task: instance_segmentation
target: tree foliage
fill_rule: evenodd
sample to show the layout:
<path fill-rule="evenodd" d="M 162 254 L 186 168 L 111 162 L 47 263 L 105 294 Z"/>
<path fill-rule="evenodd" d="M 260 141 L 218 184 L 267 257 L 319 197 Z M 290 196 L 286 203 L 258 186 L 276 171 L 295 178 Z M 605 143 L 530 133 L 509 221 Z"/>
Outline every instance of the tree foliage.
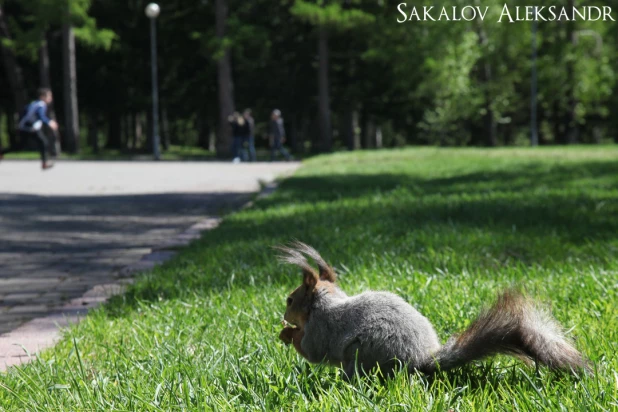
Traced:
<path fill-rule="evenodd" d="M 228 0 L 229 11 L 224 38 L 216 37 L 214 1 L 171 0 L 161 4 L 162 11 L 157 21 L 159 44 L 159 65 L 162 133 L 172 144 L 202 145 L 215 130 L 219 116 L 216 65 L 224 49 L 230 50 L 236 108 L 253 107 L 259 136 L 265 134 L 270 111 L 276 107 L 283 112 L 291 143 L 296 150 L 318 149 L 318 65 L 317 28 L 328 28 L 328 79 L 334 148 L 356 146 L 349 140 L 354 134 L 364 147 L 376 146 L 378 130 L 384 145 L 419 144 L 456 145 L 527 144 L 530 132 L 531 23 L 496 24 L 503 3 L 493 0 L 482 3 L 490 8 L 484 22 L 396 22 L 400 16 L 393 2 L 373 0 Z M 78 41 L 77 70 L 79 84 L 80 116 L 95 118 L 96 135 L 108 146 L 134 150 L 147 149 L 150 96 L 148 19 L 144 15 L 145 1 L 133 0 L 46 0 L 5 0 L 3 4 L 13 38 L 3 38 L 2 43 L 14 49 L 24 70 L 27 88 L 32 92 L 38 84 L 36 65 L 42 36 L 48 36 L 53 84 L 61 84 L 59 30 L 66 16 L 62 5 L 70 4 L 70 18 Z M 599 142 L 617 135 L 618 121 L 611 114 L 618 104 L 616 76 L 618 27 L 612 22 L 552 21 L 538 24 L 538 112 L 540 137 L 543 144 L 568 142 L 567 135 L 575 135 L 578 142 Z M 0 87 L 0 106 L 5 114 L 11 111 L 11 97 L 5 87 Z M 599 5 L 595 0 L 581 0 L 576 6 Z M 469 3 L 457 0 L 449 4 L 461 7 Z M 559 0 L 556 6 L 569 6 L 569 0 Z M 603 4 L 618 7 L 618 2 L 611 0 Z M 429 1 L 420 1 L 415 6 L 431 5 Z M 8 81 L 0 76 L 0 86 Z M 495 132 L 494 142 L 487 135 Z"/>

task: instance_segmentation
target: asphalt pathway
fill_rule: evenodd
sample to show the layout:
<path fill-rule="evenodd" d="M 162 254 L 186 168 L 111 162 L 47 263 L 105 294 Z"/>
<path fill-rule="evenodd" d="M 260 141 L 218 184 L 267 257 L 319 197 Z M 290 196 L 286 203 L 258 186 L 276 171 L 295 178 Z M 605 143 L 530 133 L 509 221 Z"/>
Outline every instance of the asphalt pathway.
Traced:
<path fill-rule="evenodd" d="M 115 283 L 131 274 L 122 269 L 137 262 L 159 245 L 170 240 L 197 222 L 241 205 L 264 183 L 271 181 L 281 174 L 289 174 L 298 167 L 298 163 L 264 163 L 236 164 L 216 162 L 60 162 L 51 170 L 42 171 L 37 161 L 0 161 L 0 334 L 8 332 L 32 319 L 43 317 L 97 285 Z"/>

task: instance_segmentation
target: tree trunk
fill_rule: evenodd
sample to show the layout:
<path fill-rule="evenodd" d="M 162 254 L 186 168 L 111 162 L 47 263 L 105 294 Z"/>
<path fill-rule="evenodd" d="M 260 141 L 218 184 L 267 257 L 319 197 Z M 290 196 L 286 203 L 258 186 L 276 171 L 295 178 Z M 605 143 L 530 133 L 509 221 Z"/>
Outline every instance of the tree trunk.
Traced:
<path fill-rule="evenodd" d="M 16 132 L 15 117 L 13 112 L 9 110 L 6 117 L 6 125 L 9 138 L 9 144 L 12 148 L 18 146 L 18 140 L 19 138 Z"/>
<path fill-rule="evenodd" d="M 551 117 L 552 121 L 552 128 L 554 143 L 563 144 L 567 143 L 566 139 L 566 135 L 564 132 L 565 126 L 562 115 L 560 103 L 557 99 L 553 105 L 553 112 Z"/>
<path fill-rule="evenodd" d="M 153 137 L 154 133 L 153 126 L 153 114 L 152 110 L 146 110 L 146 140 L 145 144 L 143 148 L 147 151 L 151 153 L 153 152 L 153 141 L 154 141 Z"/>
<path fill-rule="evenodd" d="M 109 123 L 107 144 L 107 148 L 114 149 L 121 149 L 121 125 L 120 114 L 116 110 L 112 110 L 109 114 Z"/>
<path fill-rule="evenodd" d="M 169 131 L 172 136 L 181 136 L 184 134 L 183 133 L 180 129 L 179 122 L 177 121 L 171 121 L 169 125 Z"/>
<path fill-rule="evenodd" d="M 209 134 L 208 149 L 209 151 L 214 153 L 216 150 L 216 136 L 213 129 L 211 129 Z"/>
<path fill-rule="evenodd" d="M 497 144 L 497 125 L 491 104 L 492 98 L 488 88 L 491 81 L 491 66 L 489 62 L 485 62 L 483 65 L 483 80 L 485 88 L 485 113 L 484 117 L 485 141 L 486 146 L 491 147 L 495 147 Z"/>
<path fill-rule="evenodd" d="M 134 114 L 130 112 L 124 115 L 126 119 L 127 129 L 127 133 L 123 148 L 125 148 L 129 150 L 132 143 L 133 143 L 135 128 L 135 119 Z"/>
<path fill-rule="evenodd" d="M 565 140 L 567 144 L 571 144 L 577 142 L 578 130 L 576 120 L 576 111 L 577 101 L 575 95 L 575 62 L 574 49 L 576 42 L 575 21 L 566 21 L 566 39 L 568 43 L 572 48 L 569 50 L 568 57 L 566 61 L 566 72 L 567 76 L 566 83 L 567 108 L 566 109 L 564 121 L 565 129 Z M 567 8 L 570 10 L 576 6 L 576 0 L 567 0 Z"/>
<path fill-rule="evenodd" d="M 79 121 L 77 95 L 76 60 L 75 49 L 75 39 L 73 30 L 67 15 L 63 28 L 63 71 L 64 87 L 65 121 L 64 136 L 67 150 L 71 153 L 75 153 L 79 151 Z"/>
<path fill-rule="evenodd" d="M 535 19 L 532 23 L 532 37 L 531 41 L 532 45 L 531 66 L 531 85 L 530 92 L 531 90 L 530 109 L 530 145 L 534 147 L 539 145 L 539 141 L 538 112 L 539 114 L 538 105 L 538 75 L 537 71 L 538 51 L 537 43 L 538 31 L 538 23 Z"/>
<path fill-rule="evenodd" d="M 120 122 L 121 138 L 120 140 L 121 148 L 124 148 L 127 144 L 130 138 L 130 127 L 128 119 L 128 116 L 122 115 L 120 117 Z"/>
<path fill-rule="evenodd" d="M 547 110 L 546 110 L 541 106 L 537 106 L 538 113 L 537 114 L 537 127 L 538 145 L 543 145 L 547 144 L 548 136 L 547 138 L 546 129 L 544 131 L 541 126 L 545 120 L 548 125 L 551 120 L 547 114 Z"/>
<path fill-rule="evenodd" d="M 503 144 L 506 146 L 510 146 L 512 145 L 514 140 L 513 137 L 513 127 L 512 122 L 509 123 L 504 125 L 504 126 L 501 133 L 503 137 Z"/>
<path fill-rule="evenodd" d="M 291 116 L 287 116 L 288 122 L 288 127 L 286 128 L 286 132 L 287 136 L 286 141 L 292 152 L 296 153 L 298 139 L 299 129 L 299 113 L 295 113 Z"/>
<path fill-rule="evenodd" d="M 596 144 L 602 144 L 603 138 L 603 134 L 599 126 L 595 126 L 592 128 L 592 132 L 593 142 Z"/>
<path fill-rule="evenodd" d="M 134 114 L 134 130 L 133 139 L 131 145 L 131 150 L 136 150 L 139 142 L 141 142 L 142 138 L 143 132 L 142 133 L 143 127 L 142 121 L 143 117 L 142 114 L 139 112 Z"/>
<path fill-rule="evenodd" d="M 46 33 L 43 32 L 41 40 L 41 44 L 39 50 L 39 72 L 40 86 L 51 90 L 50 69 L 48 43 L 46 37 Z M 55 157 L 61 153 L 61 147 L 57 132 L 50 130 L 50 133 L 53 133 L 54 137 L 51 150 Z M 55 110 L 54 110 L 53 103 L 47 107 L 47 116 L 52 119 L 56 120 Z"/>
<path fill-rule="evenodd" d="M 311 120 L 310 122 L 310 116 L 308 116 L 306 112 L 303 111 L 301 114 L 300 127 L 296 144 L 295 152 L 301 154 L 305 152 L 305 141 L 310 132 L 309 132 Z"/>
<path fill-rule="evenodd" d="M 318 102 L 318 106 L 319 116 L 318 114 L 321 143 L 321 150 L 328 153 L 332 148 L 332 134 L 330 113 L 329 82 L 328 70 L 329 66 L 328 59 L 328 33 L 326 27 L 319 27 L 318 32 L 318 55 L 319 59 L 318 76 L 318 89 L 319 93 Z"/>
<path fill-rule="evenodd" d="M 354 120 L 354 109 L 352 104 L 348 104 L 345 109 L 343 117 L 342 128 L 342 134 L 344 138 L 347 148 L 351 151 L 355 149 L 355 143 Z"/>
<path fill-rule="evenodd" d="M 168 115 L 167 108 L 163 105 L 161 116 L 161 139 L 164 150 L 169 150 L 171 140 Z"/>
<path fill-rule="evenodd" d="M 492 79 L 492 68 L 487 56 L 486 55 L 481 58 L 480 81 L 485 99 L 485 113 L 483 117 L 483 124 L 485 140 L 485 145 L 489 147 L 494 147 L 497 143 L 497 125 L 491 104 L 492 98 L 490 91 L 490 86 Z M 480 46 L 487 53 L 487 45 L 488 41 L 486 33 L 480 21 L 477 25 L 477 32 Z"/>
<path fill-rule="evenodd" d="M 486 103 L 484 119 L 484 125 L 486 141 L 485 144 L 489 147 L 495 147 L 497 144 L 497 125 L 493 111 L 490 105 L 491 100 L 489 95 L 490 94 L 486 93 Z"/>
<path fill-rule="evenodd" d="M 9 137 L 12 146 L 17 144 L 17 134 L 14 128 L 14 115 L 26 105 L 27 101 L 27 94 L 24 84 L 22 71 L 17 61 L 13 50 L 3 45 L 2 39 L 6 39 L 10 40 L 11 36 L 8 27 L 4 18 L 4 13 L 0 4 L 0 53 L 2 57 L 8 84 L 10 85 L 11 90 L 13 97 L 14 108 L 13 113 L 7 113 L 7 126 L 12 127 L 7 130 Z"/>
<path fill-rule="evenodd" d="M 221 158 L 231 156 L 231 132 L 227 118 L 234 112 L 233 83 L 231 68 L 231 58 L 229 49 L 226 46 L 223 56 L 217 61 L 218 77 L 219 118 L 219 122 L 216 149 L 217 156 Z M 216 33 L 221 45 L 225 39 L 226 23 L 228 8 L 227 0 L 215 0 Z"/>
<path fill-rule="evenodd" d="M 382 131 L 380 126 L 377 126 L 376 130 L 375 128 L 375 147 L 379 149 L 383 147 L 383 136 Z"/>
<path fill-rule="evenodd" d="M 93 153 L 97 154 L 99 152 L 98 131 L 98 116 L 94 113 L 88 113 L 88 139 L 92 147 Z"/>
<path fill-rule="evenodd" d="M 361 113 L 361 145 L 363 149 L 370 149 L 374 147 L 374 143 L 375 131 L 373 123 L 371 119 L 364 107 Z"/>
<path fill-rule="evenodd" d="M 353 118 L 352 119 L 353 134 L 354 144 L 354 150 L 357 150 L 361 148 L 361 143 L 360 139 L 361 137 L 359 131 L 360 130 L 359 123 L 360 119 L 359 118 L 359 113 L 356 109 L 352 114 Z"/>
<path fill-rule="evenodd" d="M 196 120 L 196 126 L 198 133 L 198 146 L 208 151 L 209 147 L 209 143 L 210 129 L 209 125 L 204 116 L 198 114 Z"/>
<path fill-rule="evenodd" d="M 367 137 L 366 139 L 368 118 L 366 109 L 363 106 L 360 113 L 359 120 L 361 128 L 360 135 L 360 141 L 361 149 L 367 149 Z"/>
<path fill-rule="evenodd" d="M 49 53 L 48 49 L 48 45 L 45 32 L 43 33 L 39 50 L 39 76 L 40 86 L 51 89 L 50 72 Z"/>

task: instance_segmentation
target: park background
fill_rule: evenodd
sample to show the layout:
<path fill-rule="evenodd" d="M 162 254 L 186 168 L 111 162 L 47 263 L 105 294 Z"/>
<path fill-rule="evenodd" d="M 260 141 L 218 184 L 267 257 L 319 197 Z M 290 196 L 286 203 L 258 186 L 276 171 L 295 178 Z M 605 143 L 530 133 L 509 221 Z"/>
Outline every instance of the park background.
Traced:
<path fill-rule="evenodd" d="M 257 123 L 258 146 L 266 147 L 264 137 L 270 112 L 275 108 L 282 110 L 288 132 L 288 145 L 297 153 L 329 152 L 333 150 L 420 145 L 461 146 L 500 146 L 529 145 L 536 129 L 538 144 L 605 143 L 618 141 L 616 77 L 618 27 L 611 21 L 584 22 L 572 21 L 497 23 L 503 3 L 495 1 L 482 2 L 490 8 L 484 22 L 399 22 L 398 2 L 375 0 L 316 1 L 266 0 L 214 0 L 192 1 L 172 0 L 161 3 L 161 14 L 157 19 L 160 135 L 164 153 L 229 156 L 231 148 L 227 115 L 251 106 Z M 152 129 L 149 19 L 144 14 L 145 1 L 52 0 L 0 1 L 0 32 L 3 63 L 0 67 L 0 138 L 6 146 L 15 142 L 15 117 L 39 86 L 51 86 L 56 97 L 53 109 L 61 124 L 62 147 L 65 152 L 97 155 L 152 152 Z M 613 6 L 613 2 L 563 0 L 552 3 L 558 6 Z M 447 5 L 461 8 L 468 3 L 454 0 Z M 536 67 L 536 94 L 531 88 Z M 429 2 L 415 2 L 419 8 Z M 530 122 L 533 111 L 537 122 Z"/>
<path fill-rule="evenodd" d="M 616 23 L 546 22 L 537 24 L 537 100 L 532 99 L 532 23 L 496 24 L 489 14 L 484 23 L 420 22 L 399 23 L 395 1 L 174 1 L 163 2 L 157 22 L 161 133 L 165 156 L 229 159 L 229 129 L 223 120 L 232 110 L 253 107 L 260 136 L 272 108 L 282 109 L 294 152 L 312 155 L 268 197 L 261 197 L 242 210 L 222 209 L 223 221 L 163 264 L 134 277 L 135 283 L 65 332 L 56 346 L 36 355 L 35 361 L 0 374 L 0 409 L 13 410 L 438 410 L 615 410 L 618 403 L 618 287 L 618 147 L 615 115 Z M 401 373 L 384 383 L 375 378 L 345 383 L 338 369 L 309 364 L 277 340 L 287 295 L 301 282 L 297 269 L 280 265 L 272 248 L 297 238 L 315 247 L 338 272 L 341 287 L 351 295 L 370 289 L 396 292 L 430 319 L 442 341 L 462 329 L 505 287 L 517 284 L 548 307 L 592 364 L 593 374 L 561 374 L 500 356 L 431 378 Z M 149 24 L 142 1 L 2 0 L 2 10 L 2 143 L 10 140 L 17 110 L 48 77 L 56 97 L 55 112 L 62 126 L 63 149 L 77 157 L 152 156 Z M 143 204 L 162 204 L 159 197 L 112 196 L 102 192 L 87 200 L 101 205 L 98 213 L 84 207 L 83 196 L 20 195 L 18 186 L 13 194 L 1 193 L 0 223 L 18 235 L 27 232 L 45 248 L 68 237 L 79 242 L 88 222 L 99 233 L 114 236 L 101 215 L 131 219 L 148 216 Z M 0 193 L 7 180 L 33 181 L 46 188 L 98 179 L 119 167 L 117 162 L 66 162 L 43 174 L 29 162 L 9 160 L 0 163 Z M 267 165 L 224 162 L 123 162 L 136 170 L 115 178 L 120 184 L 136 176 L 153 185 L 163 182 L 177 214 L 183 199 L 163 176 L 167 167 L 191 165 L 191 174 L 214 182 Z M 531 146 L 531 103 L 537 101 L 539 148 Z M 153 216 L 145 231 L 163 224 L 160 216 Z M 45 269 L 21 274 L 19 278 L 44 276 Z M 114 202 L 135 203 L 131 213 Z M 486 1 L 496 13 L 502 5 Z"/>

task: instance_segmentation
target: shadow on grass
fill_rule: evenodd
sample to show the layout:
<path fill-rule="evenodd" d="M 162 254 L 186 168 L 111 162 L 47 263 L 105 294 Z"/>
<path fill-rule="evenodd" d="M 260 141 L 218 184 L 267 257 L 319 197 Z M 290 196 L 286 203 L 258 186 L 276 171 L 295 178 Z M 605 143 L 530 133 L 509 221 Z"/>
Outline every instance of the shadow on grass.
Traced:
<path fill-rule="evenodd" d="M 601 269 L 613 265 L 618 234 L 618 162 L 579 162 L 567 165 L 523 164 L 506 170 L 471 173 L 431 179 L 404 174 L 352 174 L 293 177 L 283 182 L 276 194 L 260 201 L 252 210 L 230 216 L 217 230 L 207 233 L 178 257 L 150 274 L 124 297 L 114 300 L 108 308 L 118 314 L 137 301 L 179 297 L 187 293 L 199 293 L 229 287 L 232 274 L 237 284 L 264 285 L 272 281 L 290 282 L 281 275 L 270 247 L 296 238 L 313 245 L 327 258 L 338 257 L 331 263 L 351 266 L 360 259 L 380 261 L 384 255 L 401 262 L 411 262 L 417 270 L 435 273 L 437 268 L 452 273 L 468 272 L 489 274 L 508 266 L 528 267 L 539 265 L 550 267 L 557 262 L 584 268 L 594 265 Z"/>

